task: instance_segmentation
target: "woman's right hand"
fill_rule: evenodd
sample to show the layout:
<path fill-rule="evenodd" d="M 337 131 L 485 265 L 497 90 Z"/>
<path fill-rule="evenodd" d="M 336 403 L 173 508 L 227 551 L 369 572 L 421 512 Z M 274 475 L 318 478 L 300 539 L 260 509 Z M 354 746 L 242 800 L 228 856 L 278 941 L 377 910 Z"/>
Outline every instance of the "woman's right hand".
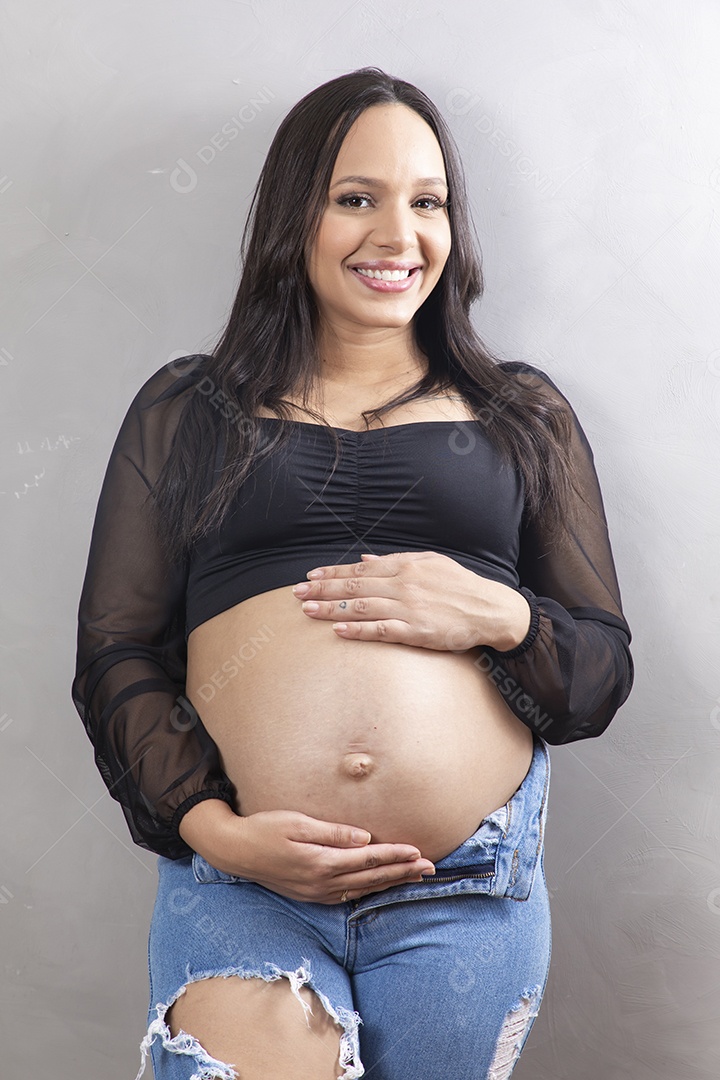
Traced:
<path fill-rule="evenodd" d="M 368 831 L 345 824 L 326 822 L 295 811 L 273 809 L 242 817 L 231 811 L 217 816 L 211 829 L 204 829 L 200 848 L 197 833 L 194 844 L 182 833 L 187 842 L 218 870 L 248 879 L 291 899 L 324 904 L 338 904 L 344 899 L 353 899 L 403 883 L 422 880 L 422 875 L 434 872 L 434 864 L 422 857 L 418 848 L 408 844 L 373 844 Z M 186 819 L 215 800 L 208 800 L 193 807 L 180 823 L 187 828 Z"/>

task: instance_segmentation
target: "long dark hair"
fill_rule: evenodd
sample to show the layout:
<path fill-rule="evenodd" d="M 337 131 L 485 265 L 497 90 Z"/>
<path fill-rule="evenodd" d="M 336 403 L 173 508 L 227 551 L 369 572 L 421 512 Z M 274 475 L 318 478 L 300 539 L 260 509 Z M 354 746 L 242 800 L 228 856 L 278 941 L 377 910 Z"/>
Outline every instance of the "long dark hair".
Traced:
<path fill-rule="evenodd" d="M 308 405 L 319 368 L 319 318 L 305 263 L 325 209 L 336 156 L 350 128 L 363 111 L 374 105 L 401 104 L 413 109 L 432 129 L 442 150 L 448 182 L 451 249 L 440 279 L 414 317 L 415 342 L 428 361 L 427 373 L 407 391 L 363 414 L 366 423 L 403 403 L 455 386 L 502 455 L 522 472 L 525 488 L 525 513 L 529 519 L 545 519 L 551 539 L 569 521 L 572 480 L 568 451 L 570 424 L 566 411 L 537 389 L 510 373 L 480 340 L 470 321 L 470 307 L 483 293 L 482 269 L 469 213 L 463 171 L 453 138 L 435 105 L 416 87 L 370 66 L 328 81 L 302 98 L 280 124 L 262 169 L 242 236 L 242 276 L 227 326 L 211 353 L 202 358 L 202 379 L 188 397 L 171 450 L 152 492 L 161 512 L 163 538 L 172 557 L 183 559 L 196 542 L 219 526 L 239 488 L 261 457 L 280 447 L 291 435 L 287 424 L 278 424 L 275 436 L 260 446 L 259 406 L 284 419 L 292 419 L 292 405 L 284 395 L 302 399 L 304 410 L 322 424 L 326 421 Z M 217 465 L 213 483 L 207 486 L 208 470 L 198 465 Z M 335 468 L 340 454 L 340 441 L 332 428 L 336 449 Z M 217 447 L 222 446 L 222 466 L 218 470 Z"/>

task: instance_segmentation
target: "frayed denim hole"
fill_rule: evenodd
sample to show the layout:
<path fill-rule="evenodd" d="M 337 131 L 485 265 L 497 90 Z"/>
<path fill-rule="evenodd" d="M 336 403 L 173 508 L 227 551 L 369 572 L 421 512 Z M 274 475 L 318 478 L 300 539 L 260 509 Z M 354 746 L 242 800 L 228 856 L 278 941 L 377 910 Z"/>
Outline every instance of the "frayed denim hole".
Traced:
<path fill-rule="evenodd" d="M 306 984 L 320 1000 L 325 1010 L 343 1030 L 340 1036 L 340 1063 L 344 1071 L 341 1080 L 358 1080 L 366 1074 L 359 1055 L 358 1027 L 362 1021 L 358 1013 L 339 1006 L 336 1010 L 328 998 L 312 983 L 309 959 L 302 957 L 302 966 L 295 971 L 285 971 L 273 964 L 265 962 L 265 972 L 234 968 L 218 972 L 205 972 L 196 974 L 173 995 L 167 1003 L 158 1003 L 155 1007 L 157 1016 L 150 1024 L 141 1044 L 141 1066 L 134 1080 L 140 1080 L 144 1072 L 149 1050 L 156 1037 L 160 1036 L 163 1048 L 174 1053 L 192 1055 L 198 1059 L 199 1068 L 189 1080 L 238 1080 L 238 1075 L 232 1066 L 211 1057 L 195 1037 L 181 1031 L 173 1037 L 165 1019 L 170 1008 L 186 990 L 188 984 L 205 979 L 221 977 L 261 978 L 269 982 L 285 977 L 289 980 L 292 992 L 302 1006 L 307 1024 L 312 1010 L 311 1005 L 300 996 L 299 989 Z"/>
<path fill-rule="evenodd" d="M 523 993 L 520 1001 L 506 1014 L 497 1042 L 494 1056 L 487 1075 L 487 1080 L 508 1080 L 519 1057 L 532 1025 L 538 1014 L 543 988 L 537 987 Z"/>

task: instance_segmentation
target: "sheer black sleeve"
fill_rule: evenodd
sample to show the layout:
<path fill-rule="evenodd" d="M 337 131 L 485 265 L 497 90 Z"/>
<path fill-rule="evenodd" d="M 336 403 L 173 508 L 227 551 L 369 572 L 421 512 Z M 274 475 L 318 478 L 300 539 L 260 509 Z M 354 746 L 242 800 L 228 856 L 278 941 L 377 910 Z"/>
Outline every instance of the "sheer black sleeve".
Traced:
<path fill-rule="evenodd" d="M 518 566 L 520 590 L 531 606 L 531 624 L 524 642 L 506 653 L 485 647 L 481 661 L 515 715 L 552 745 L 601 736 L 631 691 L 634 671 L 629 646 L 632 637 L 621 607 L 621 599 L 591 447 L 569 402 L 545 373 L 528 364 L 503 364 L 536 388 L 542 388 L 566 409 L 572 422 L 571 457 L 582 499 L 576 499 L 577 519 L 567 535 L 552 545 L 539 525 L 523 525 Z"/>
<path fill-rule="evenodd" d="M 121 804 L 135 844 L 174 860 L 192 853 L 177 831 L 180 819 L 192 806 L 206 798 L 219 798 L 233 805 L 233 788 L 219 766 L 217 749 L 184 693 L 186 676 L 185 599 L 187 565 L 172 565 L 163 552 L 155 526 L 155 502 L 147 497 L 167 455 L 193 376 L 181 376 L 182 363 L 176 362 L 160 369 L 143 385 L 129 407 L 112 450 L 98 502 L 78 612 L 77 658 L 71 696 L 94 747 L 95 761 L 112 797 Z"/>

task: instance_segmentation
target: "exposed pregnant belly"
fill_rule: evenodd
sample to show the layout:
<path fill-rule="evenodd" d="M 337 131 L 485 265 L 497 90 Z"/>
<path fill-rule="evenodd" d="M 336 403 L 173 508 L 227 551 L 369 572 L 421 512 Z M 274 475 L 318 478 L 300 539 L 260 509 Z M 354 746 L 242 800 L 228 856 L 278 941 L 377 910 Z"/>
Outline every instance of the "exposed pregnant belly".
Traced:
<path fill-rule="evenodd" d="M 527 774 L 533 752 L 533 733 L 514 716 L 492 683 L 475 664 L 480 649 L 454 654 L 393 643 L 343 640 L 332 631 L 330 621 L 314 621 L 304 614 L 289 585 L 248 599 L 196 628 L 188 638 L 187 695 L 218 747 L 225 772 L 237 788 L 238 812 L 246 815 L 271 809 L 292 809 L 326 821 L 345 823 L 368 829 L 374 841 L 413 843 L 430 860 L 441 859 L 475 831 L 483 818 L 509 800 Z"/>

